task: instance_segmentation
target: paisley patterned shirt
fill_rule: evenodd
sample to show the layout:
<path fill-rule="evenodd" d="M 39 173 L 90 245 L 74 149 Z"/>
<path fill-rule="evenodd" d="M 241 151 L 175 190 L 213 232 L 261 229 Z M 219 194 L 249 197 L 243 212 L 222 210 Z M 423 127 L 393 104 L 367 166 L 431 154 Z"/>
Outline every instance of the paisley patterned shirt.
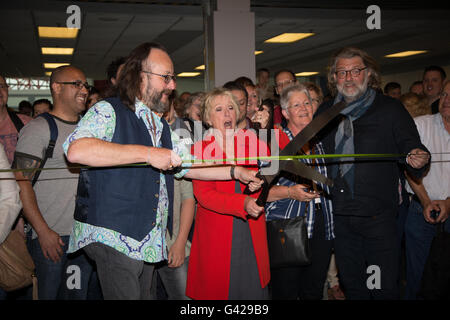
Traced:
<path fill-rule="evenodd" d="M 159 199 L 155 227 L 140 241 L 123 235 L 116 231 L 75 221 L 69 241 L 68 253 L 74 252 L 91 243 L 99 242 L 111 247 L 133 259 L 154 263 L 167 259 L 167 248 L 165 240 L 165 236 L 168 214 L 169 201 L 164 174 L 160 174 L 160 182 Z M 108 142 L 112 141 L 116 123 L 116 116 L 113 108 L 107 101 L 100 101 L 92 107 L 80 121 L 76 129 L 67 139 L 63 145 L 63 149 L 66 154 L 70 143 L 78 139 L 87 137 L 100 139 Z M 151 137 L 154 146 L 161 147 L 161 138 L 163 127 L 161 118 L 140 101 L 136 99 L 135 110 L 136 116 L 144 121 Z M 177 134 L 171 131 L 173 151 L 179 155 L 182 160 L 190 160 L 194 157 L 190 153 L 188 147 L 184 145 Z M 183 169 L 174 176 L 180 179 L 189 169 Z M 190 164 L 183 164 L 184 168 Z M 154 123 L 156 128 L 152 128 Z"/>

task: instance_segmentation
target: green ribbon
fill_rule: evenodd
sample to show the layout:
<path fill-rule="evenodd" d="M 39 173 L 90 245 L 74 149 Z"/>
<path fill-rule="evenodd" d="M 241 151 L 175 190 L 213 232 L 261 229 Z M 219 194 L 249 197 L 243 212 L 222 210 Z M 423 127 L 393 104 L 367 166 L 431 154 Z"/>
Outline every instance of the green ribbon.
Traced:
<path fill-rule="evenodd" d="M 214 163 L 218 165 L 225 162 L 235 162 L 257 160 L 279 160 L 286 161 L 298 159 L 306 159 L 329 158 L 403 158 L 411 154 L 323 154 L 319 155 L 313 154 L 315 155 L 299 155 L 277 156 L 264 156 L 246 157 L 236 158 L 214 159 L 198 159 L 182 160 L 182 164 L 189 164 Z M 34 168 L 0 169 L 0 173 L 9 172 L 17 172 L 19 171 L 28 172 L 36 170 L 45 170 L 43 171 L 52 170 L 75 169 L 82 169 L 97 168 L 99 167 L 86 166 L 76 166 L 53 168 Z M 112 168 L 144 166 L 150 166 L 146 163 L 138 163 L 134 164 L 121 165 L 113 166 L 109 166 Z M 190 168 L 190 166 L 181 166 L 181 168 Z M 450 152 L 446 153 L 439 153 L 442 154 L 450 154 Z M 207 165 L 206 167 L 211 167 L 211 165 Z"/>
<path fill-rule="evenodd" d="M 409 154 L 325 154 L 319 155 L 313 154 L 315 155 L 299 155 L 277 156 L 262 156 L 248 157 L 236 158 L 214 159 L 203 159 L 183 160 L 184 163 L 188 162 L 194 163 L 215 162 L 247 161 L 254 160 L 283 160 L 306 159 L 329 158 L 392 158 L 396 158 L 405 157 Z"/>

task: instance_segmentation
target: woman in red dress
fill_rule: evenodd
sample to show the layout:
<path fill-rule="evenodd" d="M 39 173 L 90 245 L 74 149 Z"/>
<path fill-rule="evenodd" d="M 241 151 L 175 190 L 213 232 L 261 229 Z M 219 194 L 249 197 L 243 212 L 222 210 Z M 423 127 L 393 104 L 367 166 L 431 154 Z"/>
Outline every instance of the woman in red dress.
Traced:
<path fill-rule="evenodd" d="M 219 300 L 232 299 L 269 299 L 267 286 L 270 279 L 270 273 L 265 218 L 262 207 L 257 206 L 255 200 L 260 192 L 249 195 L 242 194 L 246 186 L 235 180 L 225 181 L 207 181 L 193 180 L 194 195 L 198 201 L 194 233 L 189 264 L 186 295 L 194 299 L 215 299 Z M 229 159 L 268 154 L 267 146 L 259 140 L 253 132 L 248 130 L 236 130 L 236 121 L 239 117 L 239 107 L 230 91 L 220 88 L 207 94 L 202 116 L 212 129 L 205 139 L 193 146 L 193 153 L 197 159 Z M 233 164 L 252 166 L 257 170 L 256 161 L 237 161 Z"/>

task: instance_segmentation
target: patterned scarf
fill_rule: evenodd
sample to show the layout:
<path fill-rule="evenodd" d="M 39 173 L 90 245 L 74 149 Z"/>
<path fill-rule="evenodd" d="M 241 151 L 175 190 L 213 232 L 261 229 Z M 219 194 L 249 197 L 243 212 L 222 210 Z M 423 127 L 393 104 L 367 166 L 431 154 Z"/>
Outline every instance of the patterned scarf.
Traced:
<path fill-rule="evenodd" d="M 369 108 L 375 99 L 376 93 L 372 88 L 368 88 L 364 94 L 359 98 L 351 103 L 340 113 L 346 117 L 340 123 L 335 138 L 335 154 L 354 154 L 354 137 L 353 122 L 363 115 Z M 346 158 L 345 162 L 340 163 L 339 166 L 333 166 L 332 173 L 332 177 L 335 178 L 339 172 L 339 176 L 345 179 L 350 189 L 352 198 L 354 194 L 354 158 Z M 343 100 L 343 96 L 339 93 L 334 102 L 335 104 Z"/>

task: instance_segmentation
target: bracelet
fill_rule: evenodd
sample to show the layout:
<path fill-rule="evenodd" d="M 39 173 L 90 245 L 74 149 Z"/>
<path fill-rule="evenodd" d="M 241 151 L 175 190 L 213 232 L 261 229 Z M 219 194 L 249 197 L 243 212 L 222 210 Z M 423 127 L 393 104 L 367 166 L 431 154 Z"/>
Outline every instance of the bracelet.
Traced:
<path fill-rule="evenodd" d="M 235 174 L 234 176 L 235 167 L 237 167 L 233 165 L 232 167 L 231 165 L 230 171 L 230 175 L 232 180 L 235 180 Z"/>
<path fill-rule="evenodd" d="M 288 186 L 288 198 L 291 199 L 290 190 L 290 186 Z"/>

